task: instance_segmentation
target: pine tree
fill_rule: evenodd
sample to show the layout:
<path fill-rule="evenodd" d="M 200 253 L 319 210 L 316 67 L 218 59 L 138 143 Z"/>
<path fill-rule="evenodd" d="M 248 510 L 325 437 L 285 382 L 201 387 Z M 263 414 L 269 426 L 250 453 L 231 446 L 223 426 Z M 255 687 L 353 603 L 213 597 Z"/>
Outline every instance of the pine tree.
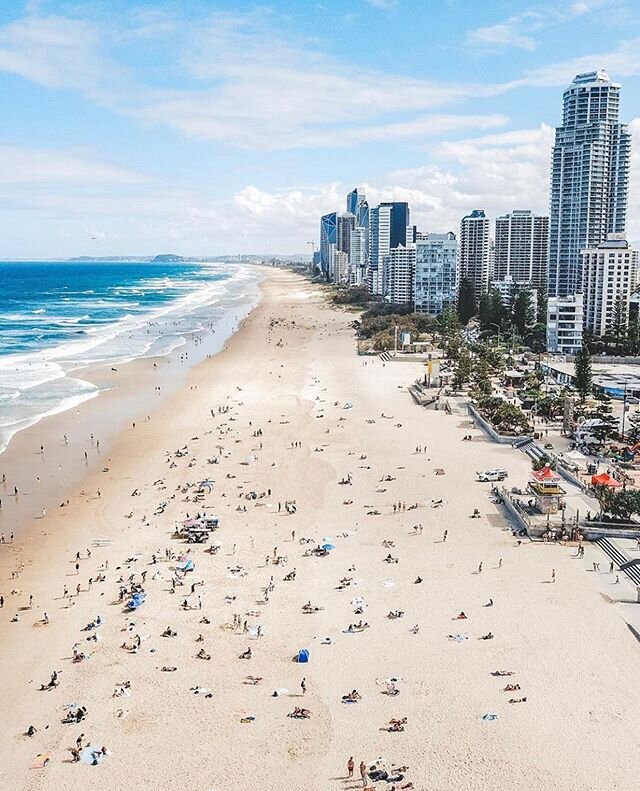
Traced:
<path fill-rule="evenodd" d="M 457 305 L 457 311 L 461 325 L 466 325 L 471 318 L 476 315 L 477 309 L 474 288 L 472 281 L 467 278 L 463 278 L 460 283 Z"/>
<path fill-rule="evenodd" d="M 468 381 L 472 372 L 472 360 L 468 349 L 465 346 L 460 352 L 458 357 L 454 374 L 453 384 L 455 390 L 461 390 Z"/>
<path fill-rule="evenodd" d="M 591 358 L 587 347 L 583 345 L 576 355 L 575 360 L 575 385 L 581 401 L 584 402 L 588 396 L 592 393 L 592 375 Z"/>
<path fill-rule="evenodd" d="M 640 352 L 640 322 L 637 316 L 630 320 L 628 325 L 625 349 L 626 353 L 633 355 L 638 355 Z"/>
<path fill-rule="evenodd" d="M 621 344 L 626 336 L 627 326 L 627 305 L 624 296 L 619 293 L 614 302 L 612 315 L 610 323 L 607 329 L 607 333 L 613 337 L 617 345 Z"/>
<path fill-rule="evenodd" d="M 523 339 L 528 331 L 533 327 L 535 320 L 535 312 L 533 306 L 531 290 L 523 290 L 518 292 L 513 302 L 512 311 L 512 321 L 520 335 Z"/>

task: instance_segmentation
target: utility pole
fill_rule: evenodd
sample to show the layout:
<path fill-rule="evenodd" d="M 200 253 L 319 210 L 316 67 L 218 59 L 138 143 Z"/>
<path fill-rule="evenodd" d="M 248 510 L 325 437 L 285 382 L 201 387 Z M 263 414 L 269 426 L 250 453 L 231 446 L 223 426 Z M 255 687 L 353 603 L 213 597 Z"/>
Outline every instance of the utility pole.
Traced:
<path fill-rule="evenodd" d="M 399 328 L 397 324 L 395 324 L 394 327 L 394 356 L 398 355 L 397 354 L 398 344 L 398 334 Z"/>

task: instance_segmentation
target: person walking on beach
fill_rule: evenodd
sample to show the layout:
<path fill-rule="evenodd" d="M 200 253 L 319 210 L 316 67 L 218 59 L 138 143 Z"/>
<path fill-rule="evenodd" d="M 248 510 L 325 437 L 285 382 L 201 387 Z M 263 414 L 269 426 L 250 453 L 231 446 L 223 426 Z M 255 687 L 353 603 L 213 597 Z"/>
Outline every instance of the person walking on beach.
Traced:
<path fill-rule="evenodd" d="M 300 686 L 302 691 L 303 697 L 306 693 L 306 677 L 303 677 L 302 682 L 301 680 Z"/>
<path fill-rule="evenodd" d="M 556 579 L 556 574 L 555 569 L 552 569 L 551 578 L 552 583 L 555 583 Z"/>
<path fill-rule="evenodd" d="M 442 543 L 446 542 L 448 534 L 448 530 L 445 530 L 443 534 Z"/>
<path fill-rule="evenodd" d="M 352 755 L 349 759 L 347 764 L 348 776 L 349 779 L 353 777 L 354 767 L 355 766 L 353 757 Z"/>
<path fill-rule="evenodd" d="M 359 768 L 361 777 L 363 782 L 363 787 L 366 787 L 367 783 L 367 772 L 365 763 L 361 760 Z"/>

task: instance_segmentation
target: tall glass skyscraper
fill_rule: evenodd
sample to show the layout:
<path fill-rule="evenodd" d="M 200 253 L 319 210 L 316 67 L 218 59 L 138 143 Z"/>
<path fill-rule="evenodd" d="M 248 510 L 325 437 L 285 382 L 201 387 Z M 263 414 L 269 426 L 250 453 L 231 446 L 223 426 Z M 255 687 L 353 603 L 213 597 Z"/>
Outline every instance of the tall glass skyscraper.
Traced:
<path fill-rule="evenodd" d="M 321 217 L 320 230 L 320 266 L 323 274 L 326 278 L 331 274 L 330 269 L 331 267 L 332 249 L 335 250 L 337 239 L 337 212 L 332 212 Z"/>
<path fill-rule="evenodd" d="M 606 240 L 608 232 L 625 232 L 627 207 L 631 139 L 627 126 L 619 122 L 620 85 L 612 82 L 604 70 L 578 74 L 563 95 L 563 125 L 557 128 L 552 156 L 548 275 L 548 294 L 561 297 L 582 292 L 582 267 L 580 251 L 586 248 L 594 248 Z"/>

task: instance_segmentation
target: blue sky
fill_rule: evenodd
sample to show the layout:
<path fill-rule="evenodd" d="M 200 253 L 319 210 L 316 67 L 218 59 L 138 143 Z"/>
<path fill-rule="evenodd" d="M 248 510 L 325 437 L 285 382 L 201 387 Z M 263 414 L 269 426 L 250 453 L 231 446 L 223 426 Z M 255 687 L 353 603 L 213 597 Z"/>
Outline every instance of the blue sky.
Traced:
<path fill-rule="evenodd" d="M 640 133 L 640 7 L 636 0 L 577 0 L 564 3 L 457 0 L 292 0 L 263 3 L 199 0 L 84 0 L 8 0 L 0 5 L 0 258 L 140 254 L 169 251 L 191 255 L 236 252 L 305 252 L 307 240 L 318 240 L 318 214 L 343 206 L 345 192 L 358 184 L 373 202 L 393 198 L 411 201 L 414 221 L 425 231 L 455 230 L 462 214 L 483 207 L 493 216 L 518 207 L 547 212 L 549 150 L 560 115 L 562 90 L 577 72 L 604 67 L 623 85 L 622 118 Z M 640 177 L 633 166 L 629 236 L 640 240 Z"/>

